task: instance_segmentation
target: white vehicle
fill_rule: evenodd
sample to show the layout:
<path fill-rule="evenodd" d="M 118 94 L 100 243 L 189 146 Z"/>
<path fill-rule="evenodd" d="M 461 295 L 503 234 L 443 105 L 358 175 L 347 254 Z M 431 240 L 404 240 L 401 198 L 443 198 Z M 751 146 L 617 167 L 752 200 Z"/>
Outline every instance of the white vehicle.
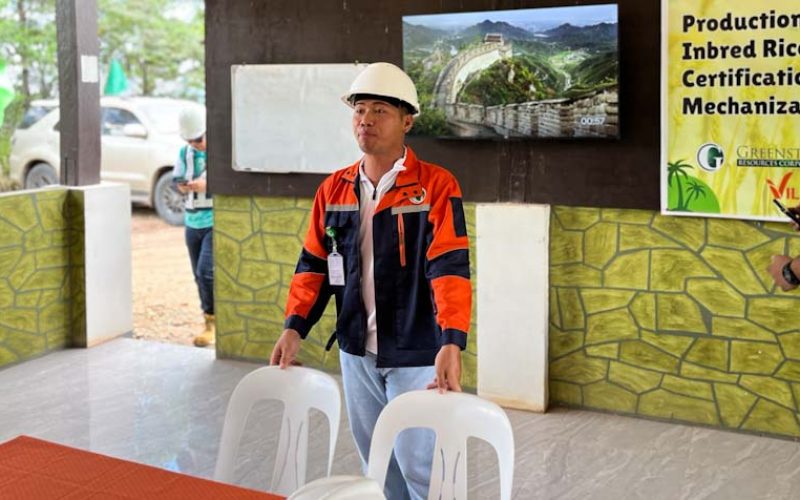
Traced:
<path fill-rule="evenodd" d="M 184 142 L 178 134 L 178 116 L 184 107 L 200 105 L 189 101 L 164 98 L 132 97 L 127 98 L 103 97 L 101 101 L 101 180 L 123 183 L 130 185 L 132 201 L 153 207 L 160 217 L 170 224 L 179 225 L 183 224 L 183 196 L 172 187 L 171 171 Z M 10 173 L 28 189 L 59 183 L 60 153 L 59 112 L 57 101 L 34 101 L 20 128 L 13 134 L 10 156 Z"/>

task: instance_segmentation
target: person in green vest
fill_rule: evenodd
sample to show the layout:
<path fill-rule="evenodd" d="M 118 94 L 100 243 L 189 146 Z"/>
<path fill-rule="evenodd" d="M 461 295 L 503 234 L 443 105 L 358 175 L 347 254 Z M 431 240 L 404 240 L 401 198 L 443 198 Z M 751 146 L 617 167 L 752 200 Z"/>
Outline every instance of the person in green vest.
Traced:
<path fill-rule="evenodd" d="M 198 290 L 205 323 L 204 331 L 194 338 L 194 345 L 202 348 L 215 343 L 215 328 L 213 282 L 213 202 L 211 194 L 207 190 L 206 131 L 205 108 L 201 106 L 193 106 L 182 110 L 179 116 L 179 131 L 181 136 L 187 143 L 181 149 L 173 171 L 173 181 L 177 189 L 185 195 L 185 239 L 189 254 L 193 273 Z"/>

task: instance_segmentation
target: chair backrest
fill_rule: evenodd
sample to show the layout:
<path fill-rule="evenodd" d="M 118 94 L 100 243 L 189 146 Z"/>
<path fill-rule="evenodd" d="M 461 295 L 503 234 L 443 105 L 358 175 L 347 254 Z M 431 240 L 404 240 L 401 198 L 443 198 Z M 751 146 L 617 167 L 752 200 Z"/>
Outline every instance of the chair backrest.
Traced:
<path fill-rule="evenodd" d="M 238 383 L 231 396 L 225 417 L 214 476 L 215 481 L 233 482 L 236 456 L 248 416 L 254 404 L 259 401 L 275 399 L 284 402 L 284 410 L 278 444 L 278 448 L 270 491 L 287 496 L 305 483 L 307 461 L 309 408 L 319 409 L 326 415 L 329 425 L 329 447 L 327 475 L 330 474 L 340 421 L 341 399 L 338 383 L 330 376 L 315 369 L 293 366 L 282 370 L 277 365 L 257 369 L 247 375 Z"/>
<path fill-rule="evenodd" d="M 467 438 L 473 436 L 488 442 L 494 447 L 498 457 L 500 477 L 500 500 L 511 499 L 514 463 L 514 442 L 512 429 L 506 414 L 498 405 L 470 394 L 451 392 L 441 394 L 434 390 L 407 392 L 390 401 L 379 416 L 371 441 L 367 476 L 384 486 L 388 466 L 397 434 L 407 428 L 429 428 L 436 432 L 436 437 L 428 499 L 446 499 L 467 500 L 467 448 Z"/>

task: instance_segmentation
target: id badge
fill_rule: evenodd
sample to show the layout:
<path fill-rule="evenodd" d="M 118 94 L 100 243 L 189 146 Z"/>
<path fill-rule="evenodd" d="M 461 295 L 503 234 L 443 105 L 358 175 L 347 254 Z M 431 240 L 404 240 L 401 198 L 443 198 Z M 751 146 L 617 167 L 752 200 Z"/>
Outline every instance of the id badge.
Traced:
<path fill-rule="evenodd" d="M 334 251 L 329 254 L 327 260 L 328 266 L 329 284 L 332 286 L 345 286 L 345 277 L 343 259 L 342 255 Z"/>

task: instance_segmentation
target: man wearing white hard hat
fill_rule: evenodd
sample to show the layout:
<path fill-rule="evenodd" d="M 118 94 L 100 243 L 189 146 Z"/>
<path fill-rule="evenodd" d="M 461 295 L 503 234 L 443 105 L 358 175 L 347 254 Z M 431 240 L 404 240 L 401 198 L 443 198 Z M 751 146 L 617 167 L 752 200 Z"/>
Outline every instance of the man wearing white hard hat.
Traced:
<path fill-rule="evenodd" d="M 272 353 L 271 363 L 286 367 L 294 362 L 300 343 L 320 317 L 332 294 L 337 304 L 337 327 L 327 346 L 338 340 L 345 397 L 351 427 L 365 470 L 374 426 L 383 407 L 394 397 L 411 390 L 430 388 L 460 391 L 461 350 L 465 349 L 471 314 L 471 292 L 467 233 L 459 184 L 447 169 L 419 160 L 404 140 L 420 110 L 413 81 L 399 68 L 389 63 L 370 64 L 355 80 L 342 100 L 353 109 L 352 128 L 364 157 L 327 177 L 316 193 L 307 235 L 288 294 L 285 328 Z M 417 429 L 401 433 L 387 476 L 386 491 L 388 499 L 427 498 L 434 437 L 432 431 Z"/>
<path fill-rule="evenodd" d="M 213 204 L 211 195 L 207 192 L 206 131 L 205 108 L 201 106 L 193 106 L 182 110 L 179 116 L 179 132 L 187 144 L 182 147 L 173 170 L 173 181 L 179 191 L 185 195 L 184 219 L 185 229 L 185 240 L 189 253 L 192 270 L 198 289 L 205 325 L 203 331 L 192 340 L 197 347 L 203 347 L 213 344 L 215 340 L 214 300 L 213 289 Z"/>

